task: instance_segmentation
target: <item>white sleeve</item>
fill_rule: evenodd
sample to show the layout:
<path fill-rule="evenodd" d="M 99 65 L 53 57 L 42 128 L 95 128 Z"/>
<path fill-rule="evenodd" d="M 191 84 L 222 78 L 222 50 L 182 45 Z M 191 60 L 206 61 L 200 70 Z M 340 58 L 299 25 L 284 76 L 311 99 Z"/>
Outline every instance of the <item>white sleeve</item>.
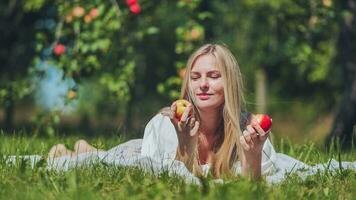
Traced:
<path fill-rule="evenodd" d="M 269 139 L 267 139 L 263 147 L 262 158 L 261 165 L 262 175 L 270 174 L 274 172 L 275 171 L 276 153 L 272 144 Z"/>
<path fill-rule="evenodd" d="M 144 131 L 144 135 L 142 143 L 141 155 L 150 157 L 156 159 L 160 160 L 167 159 L 175 159 L 177 146 L 178 146 L 178 140 L 176 132 L 174 126 L 171 122 L 169 118 L 159 113 L 150 120 L 146 126 Z"/>

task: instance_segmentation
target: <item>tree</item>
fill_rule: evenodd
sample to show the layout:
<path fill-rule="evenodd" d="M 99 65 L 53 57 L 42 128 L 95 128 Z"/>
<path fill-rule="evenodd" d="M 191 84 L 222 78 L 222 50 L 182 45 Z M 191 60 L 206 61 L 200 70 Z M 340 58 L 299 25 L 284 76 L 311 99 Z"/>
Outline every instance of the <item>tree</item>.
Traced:
<path fill-rule="evenodd" d="M 15 103 L 30 93 L 31 89 L 31 85 L 27 76 L 27 71 L 34 55 L 35 55 L 35 50 L 33 46 L 33 42 L 35 38 L 35 23 L 40 17 L 41 11 L 36 12 L 32 12 L 24 7 L 24 1 L 1 1 L 0 6 L 0 44 L 4 47 L 0 49 L 0 60 L 1 64 L 0 73 L 0 105 L 4 106 L 5 114 L 5 130 L 10 131 L 13 127 L 14 113 Z"/>
<path fill-rule="evenodd" d="M 356 55 L 356 21 L 355 17 L 356 11 L 356 5 L 354 1 L 350 0 L 346 0 L 344 1 L 340 1 L 340 8 L 341 18 L 339 22 L 340 30 L 337 46 L 337 56 L 335 61 L 337 65 L 342 68 L 343 84 L 344 87 L 342 100 L 337 114 L 334 120 L 334 123 L 329 137 L 328 138 L 328 144 L 334 139 L 339 138 L 341 143 L 344 148 L 350 147 L 352 142 L 355 138 L 356 130 Z"/>
<path fill-rule="evenodd" d="M 63 71 L 63 79 L 72 78 L 78 85 L 69 89 L 66 96 L 68 101 L 75 101 L 80 83 L 91 80 L 101 85 L 106 94 L 101 101 L 114 102 L 120 105 L 120 109 L 126 109 L 126 103 L 130 101 L 132 89 L 135 79 L 135 74 L 140 57 L 136 47 L 148 35 L 156 34 L 158 29 L 152 26 L 148 17 L 139 18 L 141 7 L 148 8 L 155 4 L 147 1 L 99 1 L 91 2 L 54 0 L 49 2 L 34 0 L 16 1 L 12 3 L 1 3 L 1 24 L 3 37 L 1 37 L 2 44 L 6 44 L 7 48 L 1 48 L 0 60 L 6 65 L 1 70 L 0 101 L 5 108 L 7 115 L 6 125 L 11 125 L 14 103 L 33 91 L 31 85 L 33 77 L 42 76 L 48 68 L 47 66 L 55 67 Z M 52 126 L 58 123 L 59 113 L 55 110 L 43 110 L 35 122 L 47 126 Z M 46 131 L 53 133 L 53 128 Z"/>
<path fill-rule="evenodd" d="M 36 66 L 45 64 L 57 67 L 63 71 L 65 77 L 73 78 L 78 85 L 89 80 L 94 83 L 99 83 L 103 93 L 98 106 L 106 108 L 111 104 L 116 104 L 106 111 L 116 114 L 118 109 L 124 109 L 124 124 L 131 129 L 133 104 L 140 100 L 141 95 L 139 91 L 155 82 L 148 76 L 144 77 L 145 73 L 151 74 L 158 71 L 166 71 L 162 76 L 166 77 L 174 71 L 175 59 L 171 59 L 173 52 L 169 54 L 169 62 L 174 64 L 167 66 L 167 62 L 162 65 L 162 61 L 167 51 L 167 43 L 163 43 L 160 37 L 156 43 L 153 38 L 161 29 L 165 31 L 167 24 L 158 24 L 157 21 L 163 21 L 168 14 L 171 20 L 169 37 L 176 31 L 177 38 L 176 52 L 179 58 L 193 48 L 193 45 L 202 40 L 204 31 L 200 25 L 189 17 L 185 17 L 185 11 L 192 15 L 196 7 L 200 5 L 200 0 L 189 1 L 183 0 L 177 2 L 157 1 L 119 1 L 115 0 L 107 1 L 86 2 L 76 1 L 70 3 L 62 0 L 57 0 L 48 5 L 47 15 L 43 17 L 42 22 L 43 26 L 37 30 L 36 41 L 36 49 L 38 53 L 34 60 L 34 64 L 32 68 L 32 73 L 42 73 Z M 43 117 L 49 116 L 49 120 L 38 119 L 38 121 L 48 122 L 50 124 L 58 118 L 43 114 Z M 29 7 L 42 7 L 45 5 L 38 6 L 38 1 L 28 1 L 34 4 L 28 3 Z M 80 91 L 80 86 L 70 90 L 67 94 Z M 133 9 L 132 3 L 142 6 L 142 12 L 136 5 Z M 171 15 L 178 8 L 183 12 Z M 46 26 L 47 21 L 52 23 L 52 29 Z M 170 42 L 174 46 L 176 41 L 174 37 Z M 150 69 L 146 66 L 150 64 L 156 68 Z M 183 68 L 184 66 L 176 64 L 177 68 Z M 177 92 L 174 87 L 170 94 Z M 183 36 L 187 41 L 183 44 Z M 51 115 L 57 115 L 54 110 Z M 160 15 L 168 11 L 165 16 Z M 176 76 L 174 79 L 180 81 Z M 84 116 L 86 111 L 82 110 Z"/>
<path fill-rule="evenodd" d="M 204 27 L 203 23 L 213 16 L 212 15 L 207 8 L 208 2 L 200 0 L 181 0 L 177 2 L 177 9 L 181 14 L 181 18 L 175 28 L 175 34 L 176 38 L 175 51 L 176 55 L 175 64 L 176 73 L 173 74 L 162 83 L 158 84 L 157 89 L 160 94 L 167 96 L 171 99 L 175 99 L 179 98 L 180 94 L 180 89 L 185 73 L 186 64 L 188 57 L 198 46 L 202 45 L 203 41 L 206 40 L 205 34 L 207 27 Z"/>

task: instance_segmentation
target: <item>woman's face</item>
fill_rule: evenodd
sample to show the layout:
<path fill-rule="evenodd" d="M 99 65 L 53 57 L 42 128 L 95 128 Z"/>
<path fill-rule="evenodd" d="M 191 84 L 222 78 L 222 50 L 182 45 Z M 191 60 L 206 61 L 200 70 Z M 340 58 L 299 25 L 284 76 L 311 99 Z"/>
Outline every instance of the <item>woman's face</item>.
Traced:
<path fill-rule="evenodd" d="M 210 54 L 206 54 L 208 55 L 203 55 L 198 57 L 195 62 L 192 68 L 190 76 L 191 82 L 191 90 L 195 96 L 196 100 L 196 105 L 200 110 L 215 109 L 219 108 L 223 105 L 224 101 L 223 79 L 220 71 L 217 66 L 216 61 L 214 56 Z"/>

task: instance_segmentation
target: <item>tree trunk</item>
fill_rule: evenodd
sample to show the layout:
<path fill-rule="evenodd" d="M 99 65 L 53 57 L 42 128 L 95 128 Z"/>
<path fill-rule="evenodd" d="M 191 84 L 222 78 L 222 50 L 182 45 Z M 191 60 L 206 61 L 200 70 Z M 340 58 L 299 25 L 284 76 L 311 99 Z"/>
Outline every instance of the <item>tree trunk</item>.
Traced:
<path fill-rule="evenodd" d="M 327 140 L 328 145 L 333 139 L 339 138 L 343 148 L 347 148 L 351 146 L 351 144 L 356 126 L 356 44 L 356 21 L 355 17 L 356 9 L 356 3 L 352 0 L 348 0 L 346 1 L 342 1 L 341 6 L 342 11 L 346 11 L 349 13 L 343 16 L 342 20 L 340 20 L 340 33 L 337 46 L 337 52 L 336 63 L 342 67 L 344 84 L 344 89 L 343 96 L 340 107 L 336 116 L 334 122 L 331 133 Z"/>
<path fill-rule="evenodd" d="M 257 70 L 255 75 L 256 77 L 256 104 L 257 102 L 256 108 L 256 112 L 259 113 L 266 113 L 266 74 L 264 70 L 262 69 L 258 69 L 260 70 Z"/>
<path fill-rule="evenodd" d="M 12 97 L 12 90 L 9 90 L 10 95 L 6 98 L 5 103 L 4 110 L 5 108 L 5 127 L 4 127 L 6 132 L 8 132 L 8 133 L 13 131 L 14 119 L 14 101 Z"/>

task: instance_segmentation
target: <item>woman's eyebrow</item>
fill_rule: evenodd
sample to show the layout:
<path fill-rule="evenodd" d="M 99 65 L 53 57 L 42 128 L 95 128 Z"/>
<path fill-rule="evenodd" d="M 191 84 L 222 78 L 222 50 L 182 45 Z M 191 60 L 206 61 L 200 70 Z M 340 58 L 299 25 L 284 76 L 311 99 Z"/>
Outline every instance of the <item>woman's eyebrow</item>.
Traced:
<path fill-rule="evenodd" d="M 212 71 L 208 71 L 208 73 L 220 73 L 220 71 L 218 70 L 210 70 Z"/>
<path fill-rule="evenodd" d="M 213 70 L 206 72 L 210 74 L 211 73 L 220 73 L 220 71 L 218 70 Z M 192 74 L 200 74 L 200 72 L 195 71 L 191 71 Z"/>

